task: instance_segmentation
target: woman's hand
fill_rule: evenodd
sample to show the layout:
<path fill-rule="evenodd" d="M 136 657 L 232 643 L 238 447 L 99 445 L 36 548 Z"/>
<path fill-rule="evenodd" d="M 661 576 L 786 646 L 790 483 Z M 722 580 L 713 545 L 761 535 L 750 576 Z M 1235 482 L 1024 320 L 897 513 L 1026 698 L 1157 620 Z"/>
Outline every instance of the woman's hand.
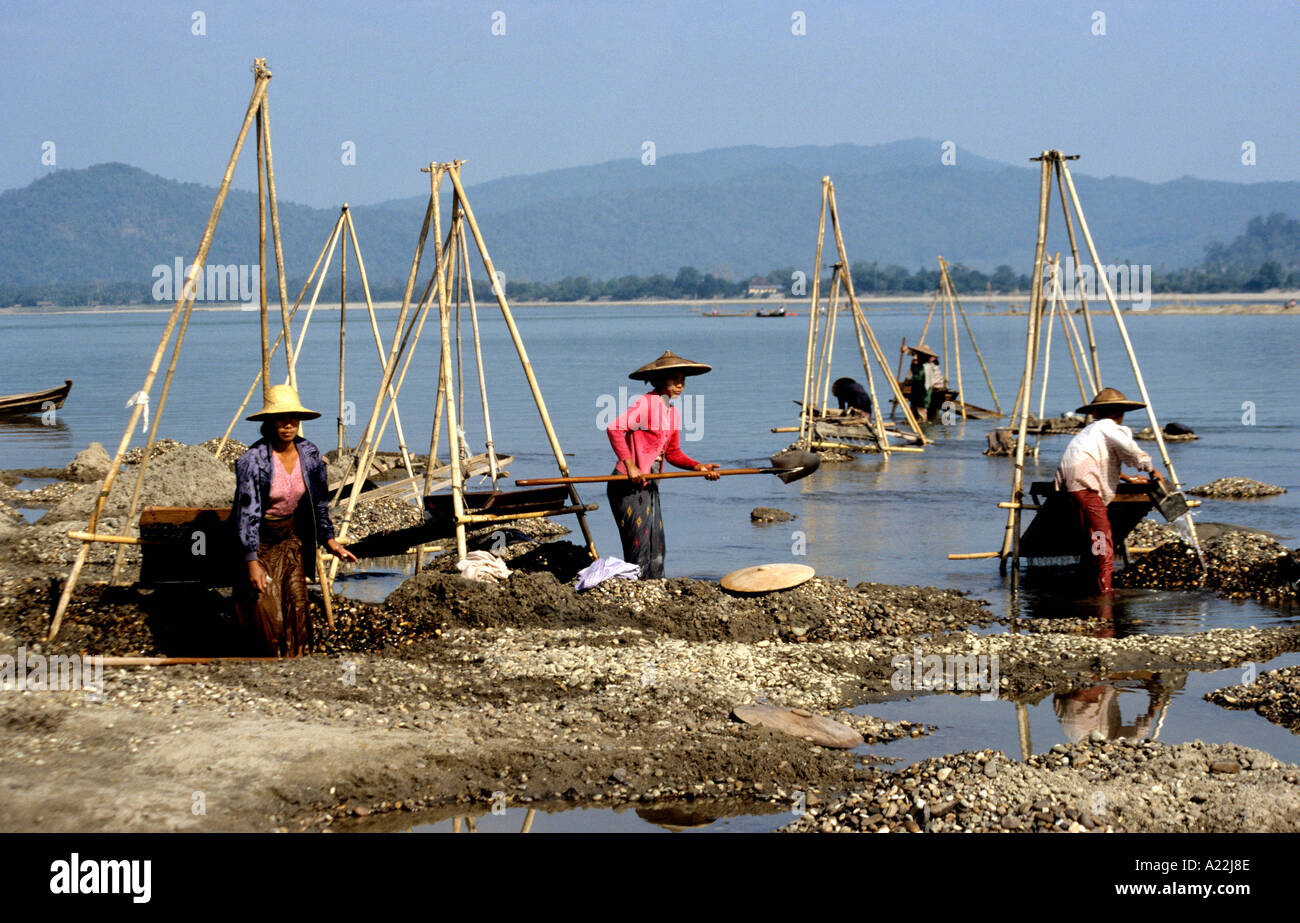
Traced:
<path fill-rule="evenodd" d="M 706 472 L 706 480 L 715 481 L 719 479 L 721 475 L 716 472 L 721 467 L 717 464 L 711 463 L 702 463 L 696 465 L 693 470 L 697 471 Z"/>
<path fill-rule="evenodd" d="M 345 547 L 340 544 L 335 538 L 331 538 L 326 544 L 326 548 L 334 555 L 344 561 L 355 563 L 359 562 L 357 557 Z"/>
<path fill-rule="evenodd" d="M 628 477 L 637 483 L 638 487 L 645 487 L 648 482 L 644 475 L 630 458 L 624 461 L 624 467 Z"/>
<path fill-rule="evenodd" d="M 266 589 L 269 583 L 269 576 L 258 560 L 254 559 L 248 563 L 248 575 L 251 588 L 254 597 L 260 597 L 261 593 Z"/>

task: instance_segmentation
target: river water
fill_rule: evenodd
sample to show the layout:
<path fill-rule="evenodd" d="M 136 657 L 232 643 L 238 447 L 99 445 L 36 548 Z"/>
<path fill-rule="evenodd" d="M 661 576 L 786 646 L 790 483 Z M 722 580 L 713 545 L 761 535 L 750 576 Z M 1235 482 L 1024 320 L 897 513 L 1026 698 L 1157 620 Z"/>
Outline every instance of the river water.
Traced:
<path fill-rule="evenodd" d="M 1040 581 L 1013 599 L 995 561 L 948 561 L 947 553 L 997 550 L 1006 516 L 995 504 L 1010 494 L 1011 461 L 981 455 L 992 420 L 931 427 L 936 442 L 922 453 L 859 457 L 788 485 L 768 475 L 668 481 L 661 487 L 668 548 L 666 575 L 716 579 L 733 569 L 766 562 L 796 561 L 845 580 L 956 587 L 988 601 L 999 615 L 1079 614 Z M 793 439 L 770 428 L 796 424 L 807 331 L 807 306 L 794 306 L 796 318 L 704 317 L 689 305 L 516 307 L 515 317 L 572 474 L 608 474 L 614 458 L 601 426 L 620 403 L 620 387 L 632 398 L 642 391 L 626 374 L 667 350 L 713 366 L 713 373 L 686 381 L 684 451 L 698 459 L 730 467 L 760 465 Z M 1300 532 L 1297 455 L 1300 439 L 1293 402 L 1300 389 L 1297 318 L 1285 315 L 1225 316 L 1133 314 L 1125 317 L 1159 420 L 1190 425 L 1202 439 L 1168 447 L 1184 486 L 1238 474 L 1289 488 L 1286 495 L 1254 501 L 1205 501 L 1196 518 L 1268 530 L 1293 547 Z M 102 312 L 0 315 L 0 392 L 28 391 L 75 379 L 73 390 L 55 425 L 0 423 L 0 469 L 62 465 L 93 440 L 115 448 L 165 322 L 165 314 Z M 190 443 L 221 435 L 260 365 L 257 315 L 240 311 L 202 311 L 193 316 L 159 434 Z M 497 452 L 512 455 L 511 478 L 554 475 L 557 470 L 524 375 L 498 310 L 483 309 L 481 342 Z M 1121 630 L 1184 633 L 1218 628 L 1293 622 L 1295 611 L 1197 593 L 1130 591 L 1121 598 Z M 1016 720 L 956 696 L 923 696 L 873 707 L 873 713 L 946 725 L 952 731 L 891 747 L 909 759 L 979 744 L 1015 751 Z M 1223 677 L 1192 673 L 1166 712 L 1167 736 L 1266 742 L 1280 759 L 1300 759 L 1294 739 L 1250 713 L 1228 713 L 1196 700 Z M 324 450 L 336 446 L 338 312 L 317 310 L 297 372 L 303 403 L 325 414 L 303 431 Z M 971 305 L 969 318 L 1004 409 L 1014 400 L 1023 361 L 1026 315 L 1007 315 L 1001 303 L 988 311 Z M 437 328 L 427 327 L 398 400 L 411 451 L 427 451 L 437 373 Z M 346 398 L 357 405 L 350 439 L 359 436 L 378 388 L 379 360 L 364 312 L 349 308 Z M 897 363 L 900 340 L 918 341 L 925 305 L 870 305 L 867 316 L 890 361 Z M 1095 314 L 1104 383 L 1134 397 L 1138 391 L 1112 318 Z M 1058 328 L 1046 403 L 1049 416 L 1082 404 Z M 482 451 L 483 433 L 468 316 L 464 318 L 465 429 L 474 451 Z M 621 547 L 600 484 L 582 490 L 583 499 L 603 507 L 589 517 L 600 553 L 618 555 Z M 842 316 L 835 348 L 834 375 L 864 379 L 851 324 Z M 968 401 L 993 406 L 969 342 L 962 340 L 962 369 Z M 1027 479 L 1049 479 L 1069 437 L 1044 437 L 1038 463 L 1029 462 Z M 1064 740 L 1049 703 L 1034 707 L 1034 751 Z M 751 525 L 749 510 L 762 504 L 795 513 L 793 523 Z M 353 581 L 359 595 L 382 597 L 401 576 Z M 1127 725 L 1141 717 L 1145 696 L 1120 697 Z M 378 321 L 387 346 L 398 313 L 381 309 Z M 255 424 L 240 421 L 233 434 L 246 443 L 256 439 Z M 1148 423 L 1140 411 L 1125 420 L 1136 429 Z M 937 319 L 927 341 L 942 346 Z M 272 369 L 281 381 L 285 362 L 278 355 Z M 391 425 L 382 447 L 398 447 Z"/>

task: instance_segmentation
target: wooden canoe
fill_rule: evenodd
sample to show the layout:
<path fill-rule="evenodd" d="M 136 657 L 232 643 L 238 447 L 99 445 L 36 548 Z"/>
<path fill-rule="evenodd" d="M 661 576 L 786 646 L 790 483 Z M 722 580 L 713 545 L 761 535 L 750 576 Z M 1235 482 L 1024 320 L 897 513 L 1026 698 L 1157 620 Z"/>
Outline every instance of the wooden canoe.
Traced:
<path fill-rule="evenodd" d="M 22 394 L 0 395 L 0 416 L 8 416 L 38 414 L 48 409 L 45 404 L 52 404 L 55 409 L 62 408 L 74 381 L 68 378 L 62 386 L 35 392 Z"/>

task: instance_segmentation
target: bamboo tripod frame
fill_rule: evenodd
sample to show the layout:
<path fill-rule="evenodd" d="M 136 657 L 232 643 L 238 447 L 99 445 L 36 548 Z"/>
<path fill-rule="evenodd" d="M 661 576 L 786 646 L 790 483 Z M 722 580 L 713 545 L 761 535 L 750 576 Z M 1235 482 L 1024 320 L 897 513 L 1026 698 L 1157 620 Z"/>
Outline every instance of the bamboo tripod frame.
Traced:
<path fill-rule="evenodd" d="M 886 459 L 891 451 L 920 451 L 920 447 L 890 445 L 877 395 L 872 364 L 873 359 L 890 385 L 895 400 L 904 410 L 908 425 L 923 446 L 928 442 L 904 398 L 872 329 L 866 319 L 853 289 L 852 275 L 840 225 L 833 183 L 828 176 L 824 176 L 814 266 L 797 445 L 805 448 L 830 447 L 814 438 L 813 427 L 820 405 L 820 415 L 825 416 L 832 374 L 833 349 L 841 290 L 847 300 L 859 353 L 872 404 L 871 425 L 876 437 L 878 449 Z M 838 259 L 833 268 L 825 326 L 819 323 L 821 263 L 828 213 Z M 862 446 L 851 446 L 858 451 L 864 450 Z"/>
<path fill-rule="evenodd" d="M 974 350 L 997 413 L 1001 415 L 1001 406 L 979 346 L 949 274 L 947 261 L 940 255 L 938 259 L 940 267 L 940 279 L 929 307 L 927 318 L 918 343 L 923 345 L 937 306 L 941 308 L 941 321 L 944 333 L 943 369 L 950 369 L 948 345 L 948 326 L 951 321 L 953 347 L 956 360 L 957 392 L 962 420 L 967 419 L 964 385 L 962 375 L 960 353 L 960 342 L 957 326 L 958 315 L 963 322 L 969 340 Z M 906 339 L 901 350 L 906 352 Z M 900 360 L 899 378 L 902 373 Z"/>
<path fill-rule="evenodd" d="M 1048 263 L 1045 258 L 1051 186 L 1055 175 L 1072 251 L 1078 265 L 1071 213 L 1077 219 L 1096 274 L 1119 332 L 1163 461 L 1176 491 L 1180 486 L 1129 335 L 1113 291 L 1102 267 L 1066 161 L 1078 159 L 1077 155 L 1065 155 L 1059 150 L 1045 150 L 1030 160 L 1040 162 L 1039 208 L 1034 269 L 1026 340 L 1025 363 L 1013 417 L 1017 435 L 1010 503 L 1001 504 L 1009 510 L 1001 549 L 998 553 L 1003 571 L 1011 563 L 1011 583 L 1013 591 L 1017 588 L 1021 514 L 1024 495 L 1024 474 L 1028 421 L 1043 337 L 1045 302 L 1045 270 L 1051 266 L 1052 312 L 1061 311 L 1067 319 L 1070 312 L 1061 292 L 1058 275 L 1059 253 Z M 1091 360 L 1091 383 L 1101 386 L 1095 333 L 1084 302 L 1084 315 Z M 1049 362 L 1044 358 L 1044 389 Z M 1051 318 L 1049 314 L 1047 324 L 1049 345 Z"/>
<path fill-rule="evenodd" d="M 445 414 L 457 556 L 463 559 L 467 554 L 466 525 L 520 518 L 518 514 L 497 516 L 467 513 L 464 498 L 464 460 L 468 456 L 463 429 L 463 398 L 459 308 L 463 291 L 468 291 L 479 387 L 491 476 L 495 485 L 500 472 L 494 450 L 486 390 L 478 314 L 469 275 L 468 228 L 487 273 L 494 280 L 492 288 L 530 388 L 561 475 L 568 476 L 568 468 L 528 356 L 502 289 L 496 282 L 496 271 L 460 180 L 461 160 L 444 163 L 430 163 L 423 171 L 430 174 L 430 192 L 424 220 L 410 268 L 397 327 L 370 418 L 355 455 L 358 472 L 368 471 L 407 373 L 427 317 L 436 299 L 440 334 L 439 375 L 425 487 L 429 491 Z M 434 270 L 412 317 L 412 297 L 431 226 L 434 234 Z M 576 512 L 589 554 L 594 559 L 598 557 L 577 490 L 569 484 L 571 507 L 553 512 Z M 355 477 L 339 527 L 340 542 L 346 538 L 364 478 Z M 443 178 L 452 181 L 452 221 L 444 240 L 440 195 Z M 453 302 L 456 310 L 456 375 L 453 371 L 452 320 Z M 331 563 L 331 580 L 338 566 L 337 559 Z"/>
<path fill-rule="evenodd" d="M 81 545 L 63 587 L 49 629 L 47 640 L 55 640 L 87 558 L 91 542 L 99 540 L 98 526 L 111 489 L 121 469 L 131 439 L 174 333 L 176 338 L 143 453 L 123 530 L 135 519 L 145 475 L 183 343 L 197 291 L 197 276 L 203 272 L 215 230 L 224 206 L 235 169 L 250 130 L 256 122 L 259 216 L 259 296 L 262 379 L 265 392 L 269 379 L 268 308 L 266 286 L 266 205 L 269 198 L 272 235 L 280 288 L 282 337 L 286 344 L 286 359 L 290 383 L 294 382 L 293 357 L 288 334 L 289 318 L 269 127 L 268 89 L 272 74 L 263 57 L 253 60 L 254 87 L 193 262 L 165 325 L 139 391 L 146 396 L 146 402 L 136 402 L 93 506 Z M 120 573 L 126 543 L 117 542 L 120 546 L 113 568 L 114 581 Z M 330 610 L 328 587 L 322 582 L 328 614 Z"/>

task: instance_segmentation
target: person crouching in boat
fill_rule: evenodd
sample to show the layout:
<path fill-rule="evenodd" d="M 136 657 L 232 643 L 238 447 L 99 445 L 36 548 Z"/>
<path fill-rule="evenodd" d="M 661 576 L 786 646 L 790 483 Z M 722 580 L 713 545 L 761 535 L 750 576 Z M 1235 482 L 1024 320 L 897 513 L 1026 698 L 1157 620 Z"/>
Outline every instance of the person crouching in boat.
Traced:
<path fill-rule="evenodd" d="M 312 632 L 307 603 L 306 578 L 315 573 L 316 547 L 321 543 L 342 560 L 355 562 L 357 558 L 336 540 L 329 515 L 326 467 L 316 446 L 299 435 L 300 420 L 317 418 L 321 415 L 302 406 L 296 390 L 286 384 L 271 387 L 264 408 L 246 419 L 261 422 L 261 437 L 236 461 L 235 519 L 246 570 L 236 588 L 236 614 L 241 625 L 260 641 L 260 647 L 267 656 L 299 656 L 311 646 Z"/>
<path fill-rule="evenodd" d="M 661 357 L 629 374 L 629 379 L 648 382 L 653 390 L 633 400 L 627 410 L 607 427 L 607 434 L 618 460 L 613 473 L 626 475 L 629 480 L 611 481 L 606 490 L 621 538 L 624 560 L 640 567 L 642 579 L 658 579 L 664 576 L 665 543 L 657 481 L 645 479 L 657 462 L 660 471 L 664 459 L 678 468 L 705 472 L 708 480 L 718 480 L 717 465 L 696 462 L 681 450 L 678 412 L 669 402 L 683 393 L 685 377 L 710 372 L 711 366 L 689 361 L 667 350 Z"/>
<path fill-rule="evenodd" d="M 1066 491 L 1078 513 L 1080 526 L 1087 549 L 1082 556 L 1081 563 L 1099 595 L 1111 594 L 1114 556 L 1112 528 L 1106 507 L 1115 496 L 1120 480 L 1145 483 L 1146 479 L 1121 475 L 1121 463 L 1149 473 L 1158 481 L 1163 481 L 1163 475 L 1153 467 L 1151 457 L 1137 446 L 1130 428 L 1122 425 L 1124 412 L 1145 407 L 1144 403 L 1128 400 L 1118 389 L 1104 388 L 1087 404 L 1077 409 L 1078 413 L 1091 415 L 1094 420 L 1070 440 L 1056 470 L 1054 484 L 1056 489 Z"/>

